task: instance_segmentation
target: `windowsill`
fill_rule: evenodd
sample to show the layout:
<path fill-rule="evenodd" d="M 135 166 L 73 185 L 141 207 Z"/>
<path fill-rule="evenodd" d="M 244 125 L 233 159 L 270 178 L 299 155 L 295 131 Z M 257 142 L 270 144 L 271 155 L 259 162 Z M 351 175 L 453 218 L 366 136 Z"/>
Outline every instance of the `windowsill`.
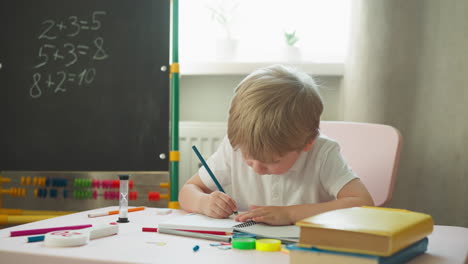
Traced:
<path fill-rule="evenodd" d="M 344 73 L 344 63 L 317 63 L 307 62 L 295 63 L 273 62 L 195 62 L 183 63 L 180 63 L 180 72 L 181 76 L 211 75 L 246 75 L 259 68 L 273 64 L 280 63 L 294 66 L 312 75 L 329 76 L 342 76 Z"/>

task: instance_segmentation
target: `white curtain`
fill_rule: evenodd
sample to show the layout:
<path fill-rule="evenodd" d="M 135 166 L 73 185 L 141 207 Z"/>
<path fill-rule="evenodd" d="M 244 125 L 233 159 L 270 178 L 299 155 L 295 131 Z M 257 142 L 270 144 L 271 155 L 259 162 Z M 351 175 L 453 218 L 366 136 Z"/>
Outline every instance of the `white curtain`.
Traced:
<path fill-rule="evenodd" d="M 429 213 L 434 217 L 436 224 L 455 225 L 468 227 L 468 50 L 468 0 L 449 0 L 445 1 L 433 0 L 354 0 L 351 43 L 343 82 L 344 120 L 390 124 L 399 129 L 403 136 L 403 145 L 396 185 L 392 201 L 388 206 L 413 210 Z"/>

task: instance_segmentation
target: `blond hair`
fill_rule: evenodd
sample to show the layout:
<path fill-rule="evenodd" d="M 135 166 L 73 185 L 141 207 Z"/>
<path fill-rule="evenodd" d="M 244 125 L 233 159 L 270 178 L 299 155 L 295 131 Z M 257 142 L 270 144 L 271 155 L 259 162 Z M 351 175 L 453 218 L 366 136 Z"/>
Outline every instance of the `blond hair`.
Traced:
<path fill-rule="evenodd" d="M 319 133 L 319 122 L 324 107 L 316 84 L 311 76 L 292 68 L 280 65 L 274 65 L 269 67 L 258 69 L 246 77 L 236 88 L 234 97 L 231 102 L 228 121 L 228 137 L 234 149 L 240 149 L 245 156 L 264 162 L 271 162 L 289 152 L 302 150 L 310 140 L 314 139 Z"/>

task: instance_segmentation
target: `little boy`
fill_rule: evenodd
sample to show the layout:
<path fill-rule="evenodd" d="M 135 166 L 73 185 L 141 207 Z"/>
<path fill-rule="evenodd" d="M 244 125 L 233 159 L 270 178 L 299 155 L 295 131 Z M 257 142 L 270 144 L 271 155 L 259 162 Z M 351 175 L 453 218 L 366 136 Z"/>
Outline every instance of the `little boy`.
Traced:
<path fill-rule="evenodd" d="M 216 218 L 224 218 L 236 211 L 246 211 L 235 216 L 236 221 L 247 221 L 248 219 L 273 225 L 288 225 L 312 215 L 335 209 L 373 204 L 372 198 L 364 185 L 348 166 L 340 153 L 339 145 L 334 141 L 320 134 L 319 126 L 323 105 L 315 83 L 309 75 L 281 65 L 275 65 L 257 70 L 245 78 L 236 88 L 229 112 L 227 136 L 207 162 L 222 187 L 232 187 L 229 195 L 218 191 L 215 184 L 203 166 L 183 187 L 179 194 L 180 205 L 186 211 L 199 213 Z"/>

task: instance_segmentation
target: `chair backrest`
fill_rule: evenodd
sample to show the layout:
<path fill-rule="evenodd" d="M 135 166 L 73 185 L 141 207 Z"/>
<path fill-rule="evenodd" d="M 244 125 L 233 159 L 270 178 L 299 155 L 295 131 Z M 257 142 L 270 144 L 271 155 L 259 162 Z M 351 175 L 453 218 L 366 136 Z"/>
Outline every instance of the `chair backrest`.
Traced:
<path fill-rule="evenodd" d="M 391 126 L 378 124 L 332 121 L 322 121 L 320 124 L 320 129 L 323 134 L 336 141 L 340 144 L 341 152 L 345 159 L 353 170 L 360 178 L 369 191 L 374 200 L 375 205 L 382 206 L 391 199 L 396 175 L 397 171 L 402 137 L 398 130 Z"/>

